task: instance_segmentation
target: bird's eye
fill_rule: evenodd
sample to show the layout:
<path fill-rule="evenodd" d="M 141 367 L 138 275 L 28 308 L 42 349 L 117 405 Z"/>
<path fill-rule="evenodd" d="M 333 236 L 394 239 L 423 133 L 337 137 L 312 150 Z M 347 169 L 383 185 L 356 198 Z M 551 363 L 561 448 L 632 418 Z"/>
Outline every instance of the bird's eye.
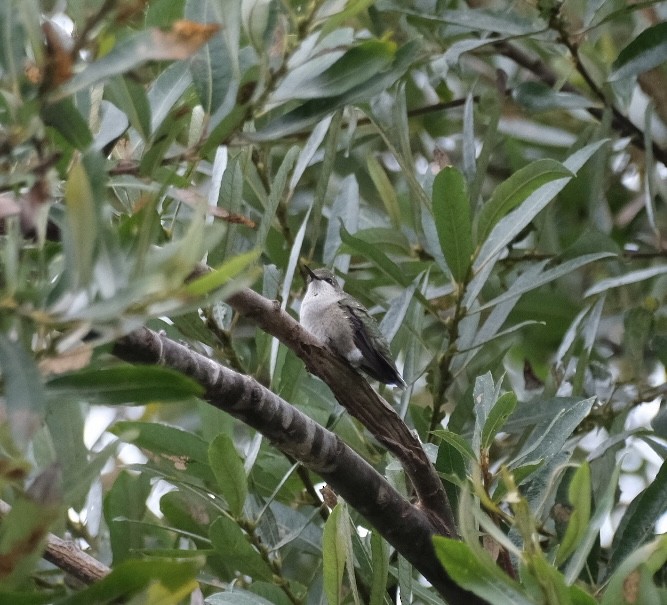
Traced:
<path fill-rule="evenodd" d="M 326 278 L 325 281 L 331 285 L 333 286 L 334 284 L 334 280 L 331 278 Z"/>

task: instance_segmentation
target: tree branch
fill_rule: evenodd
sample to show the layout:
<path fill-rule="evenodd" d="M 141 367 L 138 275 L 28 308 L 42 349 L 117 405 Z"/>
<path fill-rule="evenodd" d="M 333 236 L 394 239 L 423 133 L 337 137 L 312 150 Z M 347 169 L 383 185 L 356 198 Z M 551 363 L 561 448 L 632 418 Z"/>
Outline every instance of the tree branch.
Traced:
<path fill-rule="evenodd" d="M 359 420 L 401 463 L 412 483 L 419 501 L 418 505 L 428 514 L 438 531 L 450 537 L 457 536 L 455 520 L 442 482 L 418 440 L 391 406 L 373 390 L 365 379 L 344 360 L 327 349 L 314 337 L 275 303 L 246 288 L 231 297 L 228 302 L 236 311 L 252 320 L 266 332 L 276 337 L 304 361 L 309 372 L 319 377 L 329 386 L 337 400 L 351 415 Z"/>
<path fill-rule="evenodd" d="M 432 516 L 403 498 L 377 471 L 332 433 L 321 426 L 257 382 L 146 328 L 140 328 L 117 341 L 112 352 L 126 361 L 159 364 L 179 371 L 199 382 L 205 389 L 205 399 L 214 406 L 227 412 L 262 433 L 279 449 L 297 459 L 324 479 L 421 573 L 449 602 L 479 604 L 485 602 L 459 587 L 446 573 L 436 557 L 431 538 L 439 529 L 432 521 Z M 285 315 L 269 301 L 256 294 L 260 300 L 256 304 L 268 304 L 271 308 L 269 323 L 291 333 L 292 340 L 303 333 L 308 337 L 300 344 L 305 350 L 322 348 L 313 344 L 312 337 L 290 318 L 291 322 L 275 321 Z M 235 307 L 255 299 L 244 291 L 235 301 Z M 323 363 L 323 356 L 313 352 L 314 364 Z"/>
<path fill-rule="evenodd" d="M 532 57 L 516 46 L 506 41 L 501 41 L 494 44 L 495 48 L 503 55 L 531 72 L 550 87 L 556 85 L 559 79 L 549 66 L 540 59 Z M 622 135 L 630 137 L 633 144 L 641 150 L 645 150 L 645 139 L 643 131 L 633 123 L 614 106 L 610 105 L 612 112 L 612 127 Z M 578 71 L 590 87 L 593 93 L 606 104 L 609 104 L 599 88 L 592 79 L 581 63 L 576 47 L 571 45 L 567 37 L 563 35 L 563 42 L 572 54 Z M 667 151 L 653 141 L 652 148 L 654 157 L 667 167 Z M 588 113 L 598 120 L 602 120 L 603 110 L 597 107 L 587 107 Z M 566 92 L 581 94 L 580 90 L 567 82 L 560 88 Z"/>

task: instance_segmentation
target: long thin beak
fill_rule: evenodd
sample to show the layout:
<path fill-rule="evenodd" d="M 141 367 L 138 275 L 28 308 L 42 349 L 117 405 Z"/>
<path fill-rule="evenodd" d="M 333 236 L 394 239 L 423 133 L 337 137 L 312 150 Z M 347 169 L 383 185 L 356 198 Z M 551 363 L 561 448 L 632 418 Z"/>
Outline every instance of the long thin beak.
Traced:
<path fill-rule="evenodd" d="M 318 279 L 316 275 L 314 273 L 307 265 L 303 264 L 301 266 L 301 272 L 303 276 L 305 281 L 310 282 L 308 281 L 316 280 Z"/>

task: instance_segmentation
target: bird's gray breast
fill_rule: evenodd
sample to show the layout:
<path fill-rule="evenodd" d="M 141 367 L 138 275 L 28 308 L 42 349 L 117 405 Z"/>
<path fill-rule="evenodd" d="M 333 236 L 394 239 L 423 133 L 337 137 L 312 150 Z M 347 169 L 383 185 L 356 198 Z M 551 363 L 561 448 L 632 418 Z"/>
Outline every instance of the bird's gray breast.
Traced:
<path fill-rule="evenodd" d="M 307 296 L 302 303 L 300 313 L 300 324 L 317 338 L 320 342 L 344 357 L 354 365 L 358 364 L 361 354 L 354 344 L 352 327 L 347 316 L 336 301 L 327 296 Z"/>

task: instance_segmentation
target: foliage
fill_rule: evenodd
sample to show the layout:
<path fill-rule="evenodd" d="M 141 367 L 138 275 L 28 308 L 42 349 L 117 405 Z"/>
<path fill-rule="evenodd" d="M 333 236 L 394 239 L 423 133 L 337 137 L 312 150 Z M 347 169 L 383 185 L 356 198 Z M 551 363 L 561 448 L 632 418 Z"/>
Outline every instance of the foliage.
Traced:
<path fill-rule="evenodd" d="M 294 352 L 233 313 L 225 300 L 248 285 L 296 315 L 303 290 L 297 263 L 334 266 L 349 291 L 379 318 L 409 386 L 405 391 L 380 389 L 432 453 L 458 519 L 461 540 L 435 537 L 436 553 L 453 581 L 491 603 L 665 603 L 666 537 L 654 535 L 667 492 L 665 378 L 667 358 L 666 167 L 667 80 L 664 2 L 554 1 L 513 3 L 446 1 L 157 0 L 77 1 L 4 0 L 0 4 L 0 366 L 2 373 L 0 479 L 5 506 L 0 531 L 0 601 L 20 603 L 196 602 L 219 603 L 386 603 L 398 586 L 402 602 L 442 603 L 435 591 L 417 582 L 415 570 L 351 507 L 321 505 L 317 478 L 241 422 L 204 403 L 199 384 L 168 368 L 123 364 L 110 353 L 113 341 L 144 324 L 260 382 L 340 436 L 409 497 L 401 467 L 337 405 L 325 384 L 308 374 Z M 64 571 L 40 559 L 48 532 L 70 537 L 113 571 L 87 588 L 70 585 Z M 617 532 L 604 543 L 600 532 L 611 517 Z M 642 487 L 620 490 L 634 476 Z"/>

